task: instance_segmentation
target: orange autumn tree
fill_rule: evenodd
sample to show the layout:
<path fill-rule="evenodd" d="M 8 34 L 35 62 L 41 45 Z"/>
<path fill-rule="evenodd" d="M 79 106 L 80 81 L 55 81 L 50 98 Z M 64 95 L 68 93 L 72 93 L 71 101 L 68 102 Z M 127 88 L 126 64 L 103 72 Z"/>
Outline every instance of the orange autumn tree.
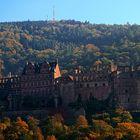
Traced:
<path fill-rule="evenodd" d="M 83 115 L 81 115 L 77 118 L 76 123 L 72 128 L 71 126 L 71 130 L 69 134 L 68 135 L 68 139 L 84 140 L 90 140 L 90 138 L 93 138 L 95 136 L 93 132 L 92 133 L 92 129 L 91 131 L 90 128 L 88 124 L 88 122 L 85 116 Z"/>
<path fill-rule="evenodd" d="M 34 139 L 39 140 L 44 140 L 44 136 L 43 136 L 41 131 L 39 127 L 38 127 L 34 135 Z"/>
<path fill-rule="evenodd" d="M 110 121 L 113 126 L 115 126 L 119 123 L 126 122 L 132 122 L 133 118 L 131 114 L 129 113 L 131 112 L 126 111 L 122 108 L 120 108 L 122 107 L 118 108 L 112 112 L 111 119 L 111 121 Z"/>
<path fill-rule="evenodd" d="M 78 125 L 86 127 L 88 126 L 88 122 L 85 116 L 84 115 L 80 115 L 77 120 L 77 125 Z"/>
<path fill-rule="evenodd" d="M 113 127 L 106 122 L 102 120 L 93 120 L 93 126 L 94 130 L 97 135 L 97 137 L 98 135 L 100 139 L 105 138 L 107 138 L 105 139 L 109 138 L 113 136 Z"/>
<path fill-rule="evenodd" d="M 62 133 L 64 133 L 64 125 L 63 121 L 64 121 L 61 115 L 57 114 L 54 116 L 48 117 L 48 119 L 46 125 L 44 127 L 44 131 L 45 135 L 53 135 L 58 136 Z"/>
<path fill-rule="evenodd" d="M 47 136 L 46 140 L 57 140 L 55 136 L 53 135 L 49 135 L 51 136 Z"/>
<path fill-rule="evenodd" d="M 39 120 L 34 118 L 35 117 L 29 116 L 27 120 L 27 122 L 29 126 L 30 131 L 33 133 L 33 139 L 37 140 L 35 139 L 40 140 L 44 140 L 44 136 L 42 134 L 41 130 L 38 126 L 39 124 Z"/>
<path fill-rule="evenodd" d="M 17 140 L 22 139 L 31 140 L 33 135 L 32 131 L 29 130 L 28 124 L 19 117 L 18 117 L 16 121 L 13 121 L 9 127 L 7 127 L 7 128 L 4 132 L 4 136 L 6 140 Z"/>
<path fill-rule="evenodd" d="M 123 138 L 127 139 L 138 140 L 140 140 L 140 124 L 139 123 L 129 122 L 126 122 L 122 123 L 118 123 L 117 127 L 115 129 L 115 134 L 113 134 L 117 137 L 119 135 L 121 139 L 125 139 Z"/>

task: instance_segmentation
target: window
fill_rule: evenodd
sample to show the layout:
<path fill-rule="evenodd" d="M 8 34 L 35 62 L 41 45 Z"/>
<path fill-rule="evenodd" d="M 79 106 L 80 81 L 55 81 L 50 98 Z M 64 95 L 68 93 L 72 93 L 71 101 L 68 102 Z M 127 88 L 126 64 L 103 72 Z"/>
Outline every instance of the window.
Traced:
<path fill-rule="evenodd" d="M 95 87 L 99 86 L 97 85 L 99 84 L 95 83 Z"/>
<path fill-rule="evenodd" d="M 46 90 L 49 92 L 47 93 L 50 93 L 50 89 Z"/>
<path fill-rule="evenodd" d="M 104 83 L 101 85 L 106 86 L 106 84 Z"/>
<path fill-rule="evenodd" d="M 90 87 L 88 83 L 87 86 L 88 89 Z"/>
<path fill-rule="evenodd" d="M 130 77 L 133 78 L 133 74 L 130 74 Z"/>
<path fill-rule="evenodd" d="M 125 93 L 128 93 L 128 90 L 126 88 Z"/>
<path fill-rule="evenodd" d="M 80 88 L 84 87 L 82 86 L 84 85 L 80 84 Z"/>

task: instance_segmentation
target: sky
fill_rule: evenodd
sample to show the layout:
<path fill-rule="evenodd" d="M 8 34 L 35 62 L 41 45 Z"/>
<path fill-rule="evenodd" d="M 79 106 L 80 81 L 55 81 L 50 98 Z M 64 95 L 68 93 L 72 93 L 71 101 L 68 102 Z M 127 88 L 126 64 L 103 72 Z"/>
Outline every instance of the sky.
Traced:
<path fill-rule="evenodd" d="M 105 24 L 125 24 L 128 22 L 131 24 L 140 24 L 140 0 L 0 0 L 0 22 L 15 21 L 25 21 L 29 20 L 33 21 L 40 20 L 52 20 L 53 16 L 53 6 L 55 10 L 55 18 L 56 20 L 60 20 L 65 19 L 65 20 L 72 19 L 80 21 L 89 21 L 90 23 Z"/>

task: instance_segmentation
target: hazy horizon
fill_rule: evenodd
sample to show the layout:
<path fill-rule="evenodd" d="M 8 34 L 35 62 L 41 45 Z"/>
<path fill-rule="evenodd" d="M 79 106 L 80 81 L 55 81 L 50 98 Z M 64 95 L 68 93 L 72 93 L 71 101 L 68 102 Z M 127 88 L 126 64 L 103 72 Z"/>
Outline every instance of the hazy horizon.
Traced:
<path fill-rule="evenodd" d="M 27 19 L 29 20 L 23 20 L 17 21 L 19 20 L 15 21 L 0 21 L 0 23 L 8 23 L 21 22 L 37 22 L 41 21 L 46 22 L 44 21 L 53 22 L 58 22 L 64 20 L 65 21 L 72 20 L 77 21 L 82 23 L 86 22 L 90 22 L 88 23 L 95 25 L 93 24 L 97 25 L 95 24 L 100 25 L 128 25 L 126 24 L 133 25 L 140 25 L 140 22 L 139 24 L 137 23 L 128 23 L 130 22 L 122 23 L 93 23 L 89 21 L 85 20 L 87 21 L 82 21 L 74 19 L 63 19 L 52 21 L 54 20 L 40 20 L 42 19 L 38 20 L 33 20 Z"/>

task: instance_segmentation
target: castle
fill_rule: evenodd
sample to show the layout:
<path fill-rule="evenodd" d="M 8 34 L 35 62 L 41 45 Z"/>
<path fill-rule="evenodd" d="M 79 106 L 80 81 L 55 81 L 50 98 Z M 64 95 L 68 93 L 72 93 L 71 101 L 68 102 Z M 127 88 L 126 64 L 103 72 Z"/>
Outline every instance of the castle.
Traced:
<path fill-rule="evenodd" d="M 104 65 L 98 60 L 89 71 L 84 70 L 80 68 L 76 69 L 71 75 L 61 76 L 59 66 L 57 62 L 49 62 L 45 61 L 41 63 L 36 63 L 28 62 L 25 66 L 21 75 L 16 76 L 8 75 L 10 76 L 0 78 L 0 99 L 3 103 L 3 108 L 6 110 L 19 110 L 38 109 L 42 109 L 62 107 L 67 107 L 71 103 L 76 101 L 78 97 L 85 101 L 92 97 L 96 98 L 98 100 L 103 101 L 107 99 L 111 96 L 113 101 L 128 110 L 136 110 L 140 109 L 140 66 L 133 67 L 131 66 L 117 66 L 113 64 Z"/>
<path fill-rule="evenodd" d="M 47 63 L 49 62 L 44 61 L 44 62 L 39 64 L 35 64 L 31 62 L 28 62 L 25 66 L 21 75 L 17 76 L 13 76 L 9 75 L 8 77 L 4 77 L 0 79 L 0 88 L 1 100 L 7 101 L 5 104 L 7 110 L 17 110 L 33 108 L 44 108 L 48 106 L 48 102 L 57 97 L 55 90 L 55 78 L 59 77 L 60 75 L 58 64 L 55 62 Z M 34 100 L 34 104 L 33 102 Z"/>

